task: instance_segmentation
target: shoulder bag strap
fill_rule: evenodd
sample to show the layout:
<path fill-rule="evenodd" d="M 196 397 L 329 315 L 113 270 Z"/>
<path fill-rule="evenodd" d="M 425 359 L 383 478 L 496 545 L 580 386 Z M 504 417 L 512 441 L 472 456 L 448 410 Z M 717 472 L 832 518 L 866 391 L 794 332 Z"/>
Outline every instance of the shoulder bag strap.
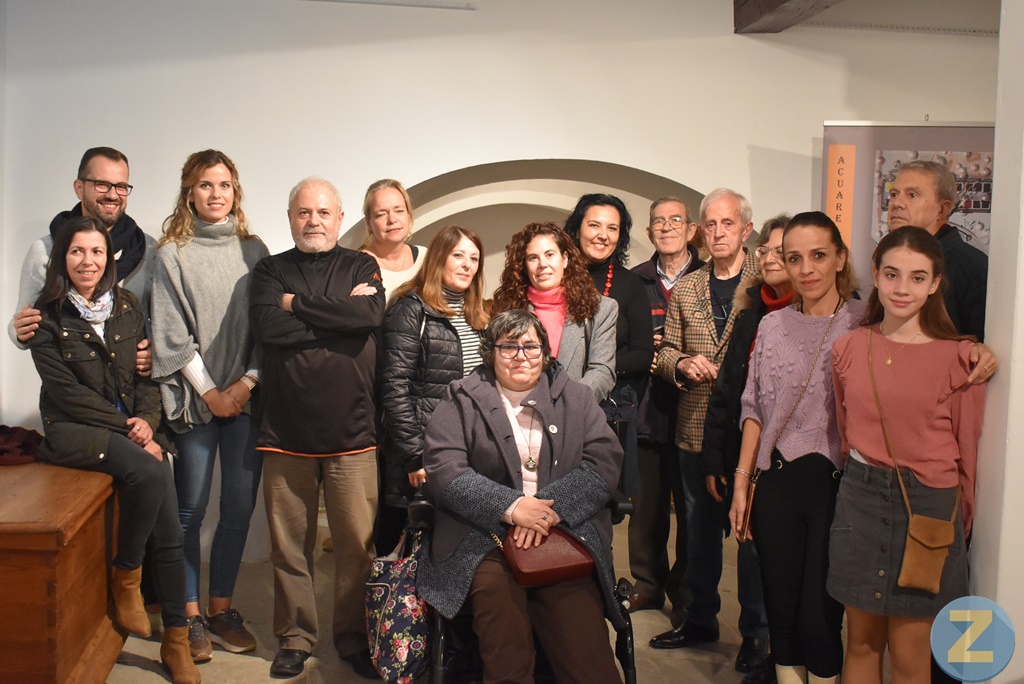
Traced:
<path fill-rule="evenodd" d="M 584 362 L 584 372 L 585 372 L 589 363 L 589 351 L 590 343 L 593 332 L 593 324 L 594 326 L 593 318 L 588 318 L 584 323 L 584 349 L 585 353 Z"/>
<path fill-rule="evenodd" d="M 810 382 L 821 352 L 836 316 L 838 312 L 832 316 L 818 345 L 807 376 L 798 396 L 776 436 L 775 443 L 773 444 L 772 451 L 776 449 L 779 439 L 783 433 L 803 397 Z"/>
<path fill-rule="evenodd" d="M 900 470 L 900 466 L 891 443 L 884 419 L 884 414 L 879 397 L 872 359 L 872 340 L 875 332 L 869 327 L 867 348 L 869 375 L 881 427 L 887 451 L 894 464 L 904 501 L 908 514 L 908 519 L 913 515 L 904 481 Z M 960 489 L 957 485 L 956 501 L 951 518 L 951 522 L 955 520 L 960 498 Z"/>

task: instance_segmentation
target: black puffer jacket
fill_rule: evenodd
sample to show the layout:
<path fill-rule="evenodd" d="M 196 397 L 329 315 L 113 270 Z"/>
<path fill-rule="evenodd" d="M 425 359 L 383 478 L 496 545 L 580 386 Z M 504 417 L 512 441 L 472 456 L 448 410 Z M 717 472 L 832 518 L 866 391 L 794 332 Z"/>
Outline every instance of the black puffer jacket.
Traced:
<path fill-rule="evenodd" d="M 426 424 L 450 382 L 463 378 L 463 359 L 458 334 L 448 318 L 425 304 L 417 294 L 409 293 L 395 302 L 385 316 L 384 325 L 380 399 L 383 412 L 385 477 L 385 500 L 391 505 L 398 505 L 413 492 L 406 475 L 422 468 L 423 440 Z"/>

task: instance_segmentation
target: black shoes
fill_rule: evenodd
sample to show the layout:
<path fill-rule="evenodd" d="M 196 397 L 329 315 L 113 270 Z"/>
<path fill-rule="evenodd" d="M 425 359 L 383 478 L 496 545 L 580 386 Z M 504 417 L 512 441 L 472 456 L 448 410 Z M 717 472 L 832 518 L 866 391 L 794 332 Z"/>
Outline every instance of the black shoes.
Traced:
<path fill-rule="evenodd" d="M 632 613 L 645 610 L 659 610 L 663 607 L 665 600 L 663 596 L 660 600 L 651 599 L 645 596 L 634 591 L 628 598 L 629 604 L 628 612 Z"/>
<path fill-rule="evenodd" d="M 650 640 L 650 646 L 659 649 L 666 649 L 683 648 L 705 643 L 717 642 L 720 637 L 718 626 L 700 626 L 689 624 L 684 624 L 681 626 L 656 636 Z"/>
<path fill-rule="evenodd" d="M 303 672 L 305 662 L 310 656 L 309 652 L 296 649 L 288 649 L 282 648 L 277 653 L 271 665 L 270 672 L 270 676 L 278 678 L 291 678 L 297 676 Z"/>
<path fill-rule="evenodd" d="M 744 673 L 751 673 L 765 658 L 768 653 L 768 640 L 765 638 L 744 637 L 738 654 L 735 661 L 735 668 L 737 672 Z"/>
<path fill-rule="evenodd" d="M 770 653 L 755 666 L 753 670 L 742 679 L 742 684 L 777 684 L 777 679 L 774 660 Z"/>
<path fill-rule="evenodd" d="M 357 674 L 366 679 L 381 679 L 380 675 L 373 664 L 368 649 L 365 649 L 354 654 L 342 657 L 342 660 L 348 663 Z"/>

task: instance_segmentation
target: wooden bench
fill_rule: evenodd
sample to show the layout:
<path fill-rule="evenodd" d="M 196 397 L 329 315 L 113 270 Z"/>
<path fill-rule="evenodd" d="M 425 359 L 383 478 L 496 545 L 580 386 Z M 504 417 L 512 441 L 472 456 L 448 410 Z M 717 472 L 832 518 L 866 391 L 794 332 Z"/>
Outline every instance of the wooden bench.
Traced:
<path fill-rule="evenodd" d="M 105 682 L 123 646 L 124 638 L 115 630 L 108 612 L 108 569 L 113 550 L 114 493 L 110 476 L 38 463 L 0 467 L 0 682 L 32 683 L 36 682 L 75 683 Z"/>

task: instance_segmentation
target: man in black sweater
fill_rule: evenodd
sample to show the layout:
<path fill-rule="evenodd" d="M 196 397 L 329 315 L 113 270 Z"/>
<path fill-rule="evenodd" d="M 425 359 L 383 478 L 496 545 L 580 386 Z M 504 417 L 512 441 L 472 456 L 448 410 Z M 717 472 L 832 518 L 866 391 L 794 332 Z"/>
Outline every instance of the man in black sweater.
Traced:
<path fill-rule="evenodd" d="M 264 455 L 264 490 L 271 536 L 275 586 L 274 627 L 280 648 L 271 666 L 272 677 L 296 677 L 319 638 L 312 572 L 321 482 L 335 553 L 333 640 L 340 657 L 364 678 L 378 677 L 368 653 L 363 597 L 374 553 L 373 530 L 377 504 L 376 420 L 374 389 L 377 345 L 375 331 L 383 321 L 385 297 L 379 268 L 374 257 L 336 245 L 343 215 L 339 193 L 324 179 L 307 178 L 292 189 L 288 211 L 295 248 L 260 260 L 251 276 L 250 321 L 254 337 L 262 346 L 261 424 L 256 448 Z"/>

